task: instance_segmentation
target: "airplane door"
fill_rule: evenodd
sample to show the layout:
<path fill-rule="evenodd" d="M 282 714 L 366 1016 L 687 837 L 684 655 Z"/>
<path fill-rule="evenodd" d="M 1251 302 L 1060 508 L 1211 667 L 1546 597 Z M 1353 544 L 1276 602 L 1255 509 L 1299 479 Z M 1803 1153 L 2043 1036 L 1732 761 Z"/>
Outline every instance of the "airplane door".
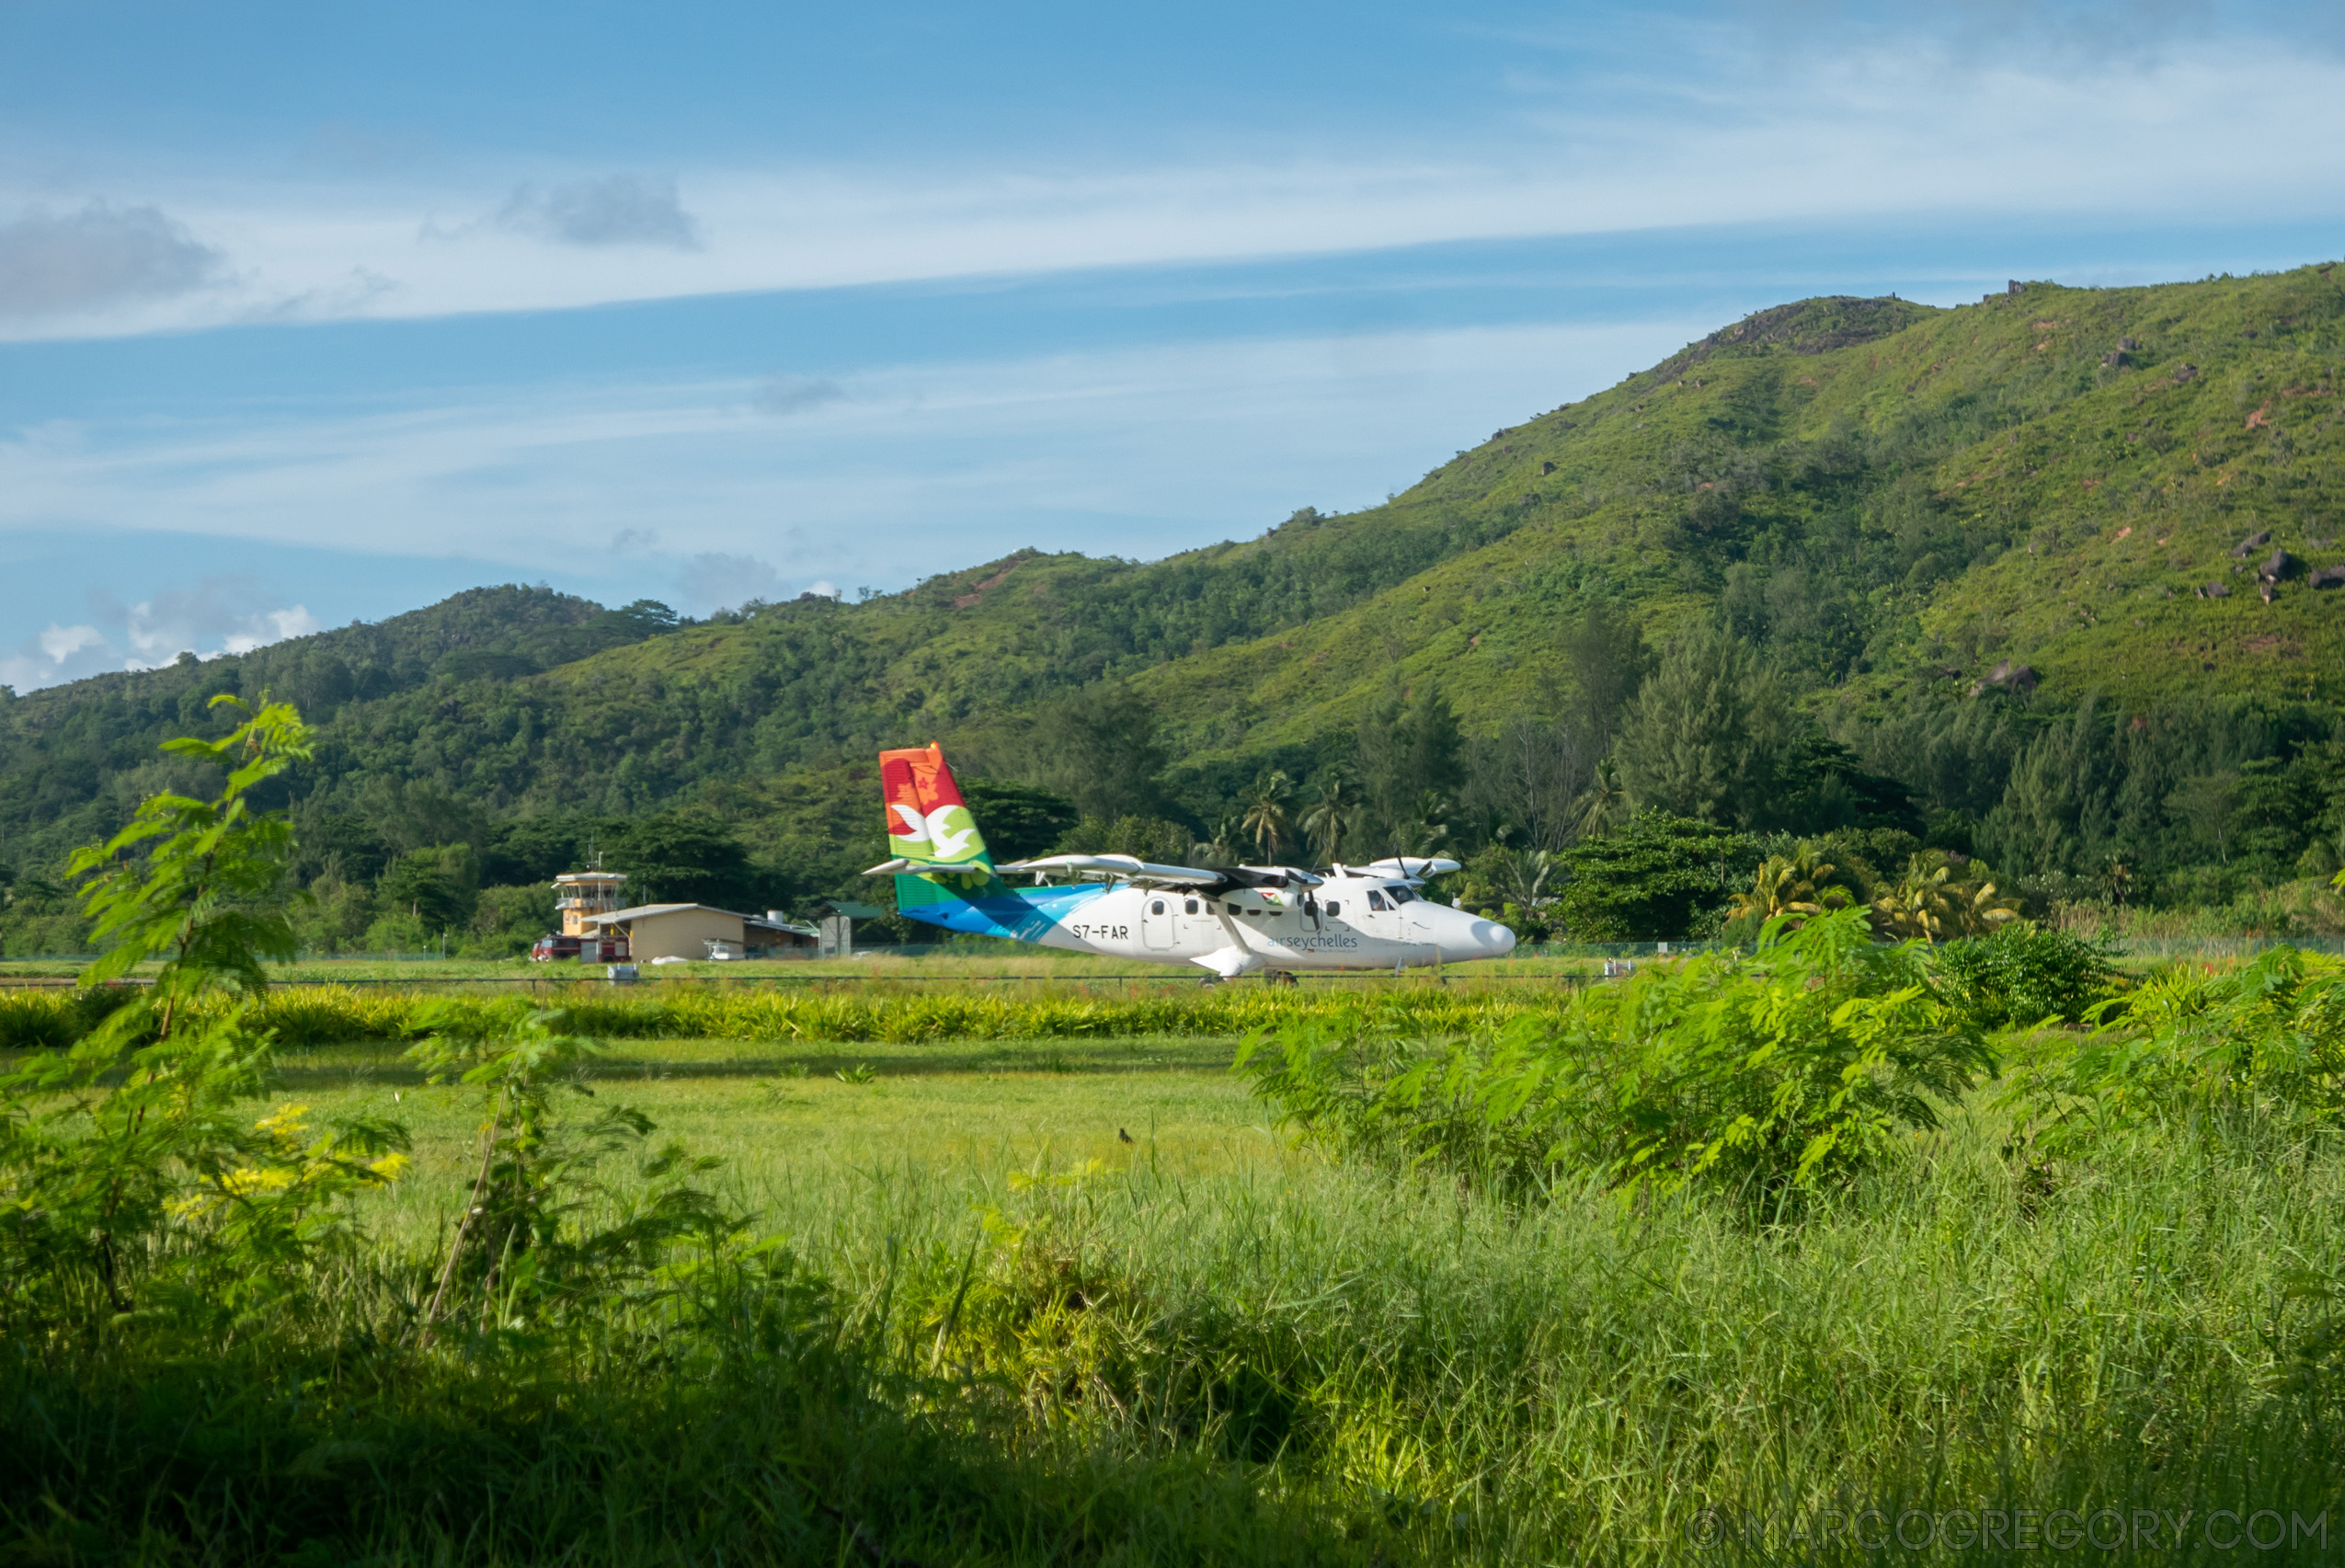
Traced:
<path fill-rule="evenodd" d="M 1176 945 L 1175 924 L 1179 899 L 1161 893 L 1150 893 L 1144 896 L 1140 923 L 1144 946 L 1152 950 L 1171 950 Z"/>

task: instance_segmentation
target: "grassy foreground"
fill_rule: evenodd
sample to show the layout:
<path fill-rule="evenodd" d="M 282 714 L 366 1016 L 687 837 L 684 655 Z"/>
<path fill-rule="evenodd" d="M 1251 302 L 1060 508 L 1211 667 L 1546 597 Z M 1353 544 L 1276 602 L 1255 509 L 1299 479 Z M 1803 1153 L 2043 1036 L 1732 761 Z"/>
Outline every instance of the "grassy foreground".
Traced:
<path fill-rule="evenodd" d="M 1939 1559 L 2039 1561 L 2064 1508 L 2140 1560 L 2310 1561 L 2341 1549 L 2335 1365 L 2318 1348 L 2330 1305 L 2305 1285 L 2345 1257 L 2345 1165 L 2333 1140 L 2282 1141 L 2238 1125 L 2185 1140 L 2122 1138 L 2058 1167 L 2011 1161 L 1982 1101 L 1793 1226 L 1755 1222 L 1719 1204 L 1564 1188 L 1531 1204 L 1296 1149 L 1228 1070 L 1229 1039 L 1134 1037 L 942 1045 L 648 1040 L 612 1045 L 588 1084 L 729 1163 L 716 1180 L 792 1259 L 725 1322 L 606 1346 L 566 1379 L 493 1333 L 442 1358 L 396 1358 L 368 1336 L 395 1320 L 403 1258 L 428 1258 L 444 1238 L 475 1157 L 475 1113 L 385 1046 L 322 1047 L 289 1063 L 282 1092 L 312 1115 L 393 1111 L 415 1129 L 411 1173 L 362 1205 L 379 1258 L 352 1262 L 343 1322 L 160 1361 L 47 1365 L 19 1344 L 0 1383 L 0 1531 L 25 1561 L 773 1562 L 1908 1561 L 1905 1549 L 1868 1550 L 1899 1523 Z M 2262 1539 L 2303 1526 L 2277 1552 L 2222 1549 L 2254 1519 Z"/>

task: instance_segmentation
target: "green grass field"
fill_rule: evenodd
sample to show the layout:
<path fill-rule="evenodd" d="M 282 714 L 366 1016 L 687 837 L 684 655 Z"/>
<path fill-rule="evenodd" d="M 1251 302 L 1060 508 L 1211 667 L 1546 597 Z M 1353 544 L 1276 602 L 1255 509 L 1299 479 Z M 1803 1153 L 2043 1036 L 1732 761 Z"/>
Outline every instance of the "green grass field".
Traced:
<path fill-rule="evenodd" d="M 804 985 L 827 980 L 884 980 L 946 984 L 1003 979 L 1077 984 L 1127 982 L 1198 985 L 1205 976 L 1194 967 L 1122 961 L 1089 956 L 1039 951 L 1027 946 L 1012 952 L 903 956 L 878 951 L 847 958 L 745 962 L 690 962 L 637 966 L 642 982 L 703 981 L 749 986 Z M 576 983 L 605 983 L 605 966 L 570 962 L 538 964 L 526 959 L 395 961 L 367 958 L 321 958 L 269 967 L 274 979 L 295 984 L 450 984 L 468 981 L 549 987 Z M 1584 975 L 1601 970 L 1600 957 L 1527 956 L 1447 966 L 1445 972 L 1450 979 L 1516 979 Z M 12 980 L 71 980 L 86 965 L 86 960 L 0 960 L 0 984 Z M 1309 984 L 1389 978 L 1387 970 L 1303 977 Z M 1402 980 L 1421 980 L 1426 972 L 1412 970 Z"/>
<path fill-rule="evenodd" d="M 2332 1141 L 2276 1146 L 2238 1127 L 2202 1141 L 2119 1140 L 2090 1160 L 2046 1169 L 2007 1159 L 2001 1124 L 1979 1104 L 1799 1223 L 1767 1224 L 1688 1197 L 1639 1205 L 1569 1187 L 1527 1207 L 1435 1177 L 1372 1169 L 1297 1148 L 1229 1070 L 1230 1040 L 1131 1040 L 786 1047 L 707 1040 L 614 1043 L 584 1082 L 726 1162 L 721 1187 L 836 1288 L 844 1312 L 900 1364 L 986 1391 L 993 1416 L 934 1410 L 943 1426 L 1010 1451 L 1088 1498 L 1075 1511 L 1105 1532 L 968 1547 L 907 1519 L 884 1537 L 896 1562 L 1472 1561 L 1493 1562 L 1907 1561 L 1859 1544 L 1902 1516 L 1944 1561 L 2035 1561 L 2012 1518 L 2118 1509 L 2133 1557 L 2228 1562 L 2206 1519 L 2275 1511 L 2345 1550 L 2331 1367 L 2307 1357 L 2329 1307 L 2301 1286 L 2345 1257 L 2345 1164 Z M 401 1116 L 417 1132 L 414 1173 L 372 1207 L 374 1230 L 389 1247 L 429 1249 L 443 1236 L 474 1158 L 474 1113 L 453 1090 L 426 1088 L 394 1047 L 333 1047 L 289 1059 L 283 1093 L 318 1116 L 363 1108 Z M 2304 1536 L 2273 1561 L 2324 1561 Z M 700 1561 L 664 1549 L 610 1560 Z M 1956 1549 L 1964 1529 L 2004 1535 Z"/>
<path fill-rule="evenodd" d="M 1121 1172 L 1138 1161 L 1182 1179 L 1283 1171 L 1301 1159 L 1266 1127 L 1266 1112 L 1227 1070 L 1233 1042 L 1193 1037 L 1100 1041 L 957 1042 L 938 1046 L 817 1044 L 792 1048 L 760 1043 L 695 1040 L 613 1043 L 588 1080 L 601 1100 L 622 1100 L 646 1112 L 663 1131 L 728 1162 L 723 1188 L 772 1230 L 847 1257 L 858 1253 L 837 1204 L 841 1191 L 904 1180 L 936 1196 L 958 1189 L 973 1203 L 1017 1173 L 1057 1173 L 1092 1160 Z M 385 1236 L 418 1245 L 432 1242 L 454 1208 L 469 1170 L 477 1118 L 461 1090 L 427 1087 L 397 1046 L 323 1047 L 287 1058 L 283 1094 L 322 1116 L 360 1110 L 399 1116 L 417 1136 L 415 1173 L 380 1201 Z"/>

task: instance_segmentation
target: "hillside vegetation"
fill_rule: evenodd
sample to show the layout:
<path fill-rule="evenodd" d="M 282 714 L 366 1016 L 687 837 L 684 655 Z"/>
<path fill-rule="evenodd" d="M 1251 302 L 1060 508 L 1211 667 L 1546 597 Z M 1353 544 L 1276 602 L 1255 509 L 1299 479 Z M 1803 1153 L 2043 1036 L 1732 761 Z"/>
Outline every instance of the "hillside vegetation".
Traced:
<path fill-rule="evenodd" d="M 1305 509 L 1257 537 L 1147 563 L 1023 552 L 858 604 L 809 598 L 681 625 L 652 603 L 613 612 L 540 589 L 485 589 L 411 614 L 256 651 L 0 699 L 0 852 L 19 925 L 55 904 L 55 864 L 173 776 L 154 748 L 221 689 L 292 695 L 322 727 L 317 757 L 292 775 L 313 881 L 362 893 L 343 935 L 385 912 L 379 884 L 423 854 L 468 917 L 480 889 L 632 831 L 702 837 L 670 884 L 738 851 L 730 897 L 795 900 L 852 889 L 877 841 L 865 769 L 878 746 L 941 739 L 978 774 L 1028 786 L 1027 810 L 1255 853 L 1230 826 L 1267 789 L 1297 845 L 1309 810 L 1330 795 L 1354 814 L 1342 843 L 1556 851 L 1607 818 L 1574 809 L 1609 756 L 1626 768 L 1621 801 L 1767 835 L 1873 830 L 1875 861 L 1927 844 L 1989 857 L 2051 901 L 2236 905 L 2335 866 L 2340 815 L 2332 738 L 2345 690 L 2345 592 L 2312 586 L 2339 549 L 2338 363 L 2345 349 L 2345 280 L 2326 265 L 2269 276 L 2107 291 L 2035 283 L 1950 311 L 1893 300 L 1816 299 L 1756 314 L 1597 395 L 1504 429 L 1379 507 L 1336 516 Z"/>

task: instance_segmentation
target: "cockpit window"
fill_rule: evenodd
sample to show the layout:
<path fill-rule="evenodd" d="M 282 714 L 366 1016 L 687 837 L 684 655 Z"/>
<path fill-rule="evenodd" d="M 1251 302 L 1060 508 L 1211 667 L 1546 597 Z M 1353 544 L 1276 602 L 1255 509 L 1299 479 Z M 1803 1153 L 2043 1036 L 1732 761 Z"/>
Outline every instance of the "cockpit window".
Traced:
<path fill-rule="evenodd" d="M 1389 885 L 1385 890 L 1396 907 L 1413 900 L 1415 896 L 1407 887 L 1401 885 Z"/>
<path fill-rule="evenodd" d="M 1372 910 L 1385 910 L 1388 907 L 1383 898 L 1379 892 L 1371 888 L 1367 895 L 1369 906 Z"/>

